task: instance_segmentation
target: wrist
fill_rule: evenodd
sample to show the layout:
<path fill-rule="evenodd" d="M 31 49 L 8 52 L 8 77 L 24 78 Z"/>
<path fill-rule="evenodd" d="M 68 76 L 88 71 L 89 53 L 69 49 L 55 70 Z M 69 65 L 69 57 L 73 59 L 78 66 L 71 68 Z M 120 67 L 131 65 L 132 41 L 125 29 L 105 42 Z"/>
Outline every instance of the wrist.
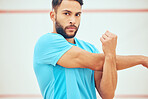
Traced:
<path fill-rule="evenodd" d="M 140 60 L 139 58 L 139 64 L 144 65 L 145 65 L 146 59 L 145 61 L 145 56 L 141 55 L 139 56 Z"/>
<path fill-rule="evenodd" d="M 110 65 L 107 66 L 111 67 L 116 68 L 116 55 L 114 54 L 107 54 L 105 57 L 105 61 L 109 63 Z"/>
<path fill-rule="evenodd" d="M 111 54 L 107 54 L 106 53 L 105 58 L 113 61 L 114 60 L 116 60 L 116 54 L 114 53 L 109 53 Z"/>
<path fill-rule="evenodd" d="M 115 57 L 116 55 L 116 51 L 108 53 L 105 53 L 105 57 Z"/>

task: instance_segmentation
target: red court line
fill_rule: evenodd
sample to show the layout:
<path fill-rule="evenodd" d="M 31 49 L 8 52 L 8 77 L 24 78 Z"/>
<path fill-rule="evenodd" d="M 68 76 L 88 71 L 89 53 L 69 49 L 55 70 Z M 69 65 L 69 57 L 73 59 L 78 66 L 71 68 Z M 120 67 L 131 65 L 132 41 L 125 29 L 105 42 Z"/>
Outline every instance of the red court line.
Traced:
<path fill-rule="evenodd" d="M 133 99 L 138 98 L 147 98 L 148 99 L 148 95 L 116 95 L 115 98 L 135 98 Z"/>
<path fill-rule="evenodd" d="M 38 98 L 43 97 L 41 95 L 37 94 L 2 94 L 1 93 L 0 98 Z"/>
<path fill-rule="evenodd" d="M 38 94 L 2 94 L 1 93 L 0 98 L 41 98 L 42 96 Z M 138 98 L 148 98 L 148 95 L 116 95 L 115 98 L 135 98 L 133 99 Z"/>
<path fill-rule="evenodd" d="M 86 13 L 122 13 L 137 12 L 148 12 L 148 9 L 84 9 L 83 12 Z M 49 10 L 0 10 L 0 13 L 48 13 L 51 11 Z"/>
<path fill-rule="evenodd" d="M 49 13 L 51 11 L 49 10 L 0 10 L 0 13 Z"/>
<path fill-rule="evenodd" d="M 103 12 L 108 13 L 114 13 L 117 12 L 115 13 L 127 12 L 125 13 L 130 12 L 148 12 L 148 9 L 84 9 L 83 12 L 90 13 L 105 13 Z"/>

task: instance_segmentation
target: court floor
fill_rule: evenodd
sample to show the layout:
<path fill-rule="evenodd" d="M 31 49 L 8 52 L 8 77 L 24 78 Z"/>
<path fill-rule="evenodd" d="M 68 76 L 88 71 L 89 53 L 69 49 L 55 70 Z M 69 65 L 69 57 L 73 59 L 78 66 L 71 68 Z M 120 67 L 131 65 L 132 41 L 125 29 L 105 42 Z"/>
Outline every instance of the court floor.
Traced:
<path fill-rule="evenodd" d="M 0 97 L 0 99 L 44 99 L 41 97 Z M 116 97 L 113 99 L 148 99 L 148 97 Z M 97 99 L 101 99 L 99 96 Z"/>
<path fill-rule="evenodd" d="M 42 98 L 0 98 L 1 99 L 44 99 Z M 116 99 L 148 99 L 148 98 L 113 98 Z M 100 99 L 102 98 L 98 98 L 96 99 Z"/>

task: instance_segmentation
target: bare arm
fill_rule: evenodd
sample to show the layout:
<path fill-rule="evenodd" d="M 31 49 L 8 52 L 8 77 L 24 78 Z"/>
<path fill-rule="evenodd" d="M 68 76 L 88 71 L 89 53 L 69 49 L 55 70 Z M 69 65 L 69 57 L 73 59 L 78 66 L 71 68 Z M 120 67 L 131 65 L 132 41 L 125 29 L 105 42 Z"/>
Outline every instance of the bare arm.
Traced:
<path fill-rule="evenodd" d="M 98 91 L 101 97 L 105 99 L 111 99 L 113 98 L 116 87 L 117 81 L 117 71 L 116 71 L 117 69 L 120 70 L 128 68 L 141 64 L 146 67 L 148 67 L 148 57 L 140 55 L 136 55 L 122 56 L 118 55 L 117 54 L 116 59 L 112 58 L 111 59 L 106 57 L 105 53 L 103 54 L 99 54 L 103 57 L 100 59 L 104 59 L 101 62 L 102 66 L 104 64 L 103 70 L 101 71 L 96 71 L 94 72 L 94 76 L 96 88 Z M 110 65 L 111 67 L 107 66 Z M 109 81 L 111 82 L 106 82 Z M 109 92 L 107 91 L 110 90 Z M 116 68 L 115 66 L 116 64 Z M 115 60 L 117 61 L 114 61 Z"/>
<path fill-rule="evenodd" d="M 146 67 L 148 66 L 148 58 L 144 56 L 134 55 L 125 56 L 121 56 L 117 55 L 116 58 L 116 64 L 118 64 L 117 67 L 118 70 L 121 70 L 135 66 L 139 64 L 141 64 Z M 100 95 L 101 96 L 100 92 L 99 91 L 100 84 L 102 80 L 102 76 L 104 72 L 100 71 L 95 71 L 94 74 L 95 84 L 96 88 Z M 103 55 L 102 55 L 103 57 L 105 56 Z"/>
<path fill-rule="evenodd" d="M 117 70 L 121 70 L 132 67 L 138 65 L 143 65 L 143 66 L 148 68 L 148 57 L 140 55 L 135 55 L 123 56 L 117 55 L 116 58 L 117 56 L 116 60 L 117 66 Z"/>
<path fill-rule="evenodd" d="M 116 58 L 116 64 L 118 64 L 117 69 L 120 70 L 121 70 L 135 66 L 139 64 L 141 64 L 146 67 L 148 66 L 148 58 L 145 56 L 133 55 L 125 56 L 121 56 L 117 55 Z M 94 74 L 95 84 L 96 88 L 100 95 L 101 97 L 100 85 L 101 87 L 102 78 L 103 76 L 102 75 L 104 74 L 104 70 L 103 72 L 101 71 L 95 71 Z M 102 55 L 103 57 L 105 56 L 103 55 Z"/>
<path fill-rule="evenodd" d="M 103 70 L 103 66 L 105 58 L 105 55 L 102 53 L 98 54 L 94 53 L 91 53 L 80 48 L 75 46 L 74 46 L 69 50 L 58 60 L 57 64 L 67 68 L 89 68 L 89 69 L 102 71 Z M 128 68 L 141 64 L 146 67 L 148 67 L 148 57 L 140 55 L 135 55 L 125 56 L 117 55 L 116 58 L 117 70 L 120 70 Z"/>
<path fill-rule="evenodd" d="M 89 68 L 89 69 L 102 71 L 103 69 L 104 59 L 105 61 L 105 55 L 102 53 L 99 54 L 93 53 L 88 52 L 82 49 L 75 46 L 74 46 L 62 56 L 57 63 L 58 64 L 64 67 L 69 68 Z M 117 70 L 121 70 L 135 66 L 140 64 L 148 68 L 148 57 L 140 55 L 134 55 L 124 56 L 118 55 L 117 54 L 116 59 Z"/>
<path fill-rule="evenodd" d="M 99 93 L 102 98 L 103 99 L 113 99 L 115 93 L 117 82 L 117 75 L 116 64 L 115 60 L 116 60 L 114 56 L 106 56 L 105 59 L 105 61 L 103 69 L 102 78 L 100 82 L 100 85 L 97 85 L 96 88 L 97 89 Z"/>
<path fill-rule="evenodd" d="M 117 75 L 116 60 L 116 48 L 117 40 L 117 36 L 111 33 L 107 32 L 101 37 L 102 46 L 105 57 L 104 65 L 103 67 L 103 71 L 101 75 L 100 77 L 99 75 L 99 79 L 100 81 L 98 81 L 98 77 L 96 75 L 97 75 L 96 73 L 98 72 L 95 72 L 95 78 L 96 89 L 97 89 L 99 93 L 102 98 L 103 99 L 113 99 L 116 88 L 117 82 Z M 100 79 L 101 77 L 101 80 Z"/>
<path fill-rule="evenodd" d="M 116 60 L 117 70 L 121 70 L 136 66 L 137 65 L 142 65 L 147 68 L 148 68 L 148 57 L 141 55 L 125 55 L 127 56 L 120 55 L 116 55 Z M 102 60 L 100 60 L 100 65 L 103 65 L 104 63 L 105 56 L 102 52 L 100 55 L 100 56 Z"/>
<path fill-rule="evenodd" d="M 102 70 L 103 66 L 101 62 L 98 61 L 103 60 L 102 54 L 91 53 L 80 48 L 75 46 L 74 46 L 69 50 L 58 60 L 57 64 L 67 68 L 88 68 L 94 70 Z"/>

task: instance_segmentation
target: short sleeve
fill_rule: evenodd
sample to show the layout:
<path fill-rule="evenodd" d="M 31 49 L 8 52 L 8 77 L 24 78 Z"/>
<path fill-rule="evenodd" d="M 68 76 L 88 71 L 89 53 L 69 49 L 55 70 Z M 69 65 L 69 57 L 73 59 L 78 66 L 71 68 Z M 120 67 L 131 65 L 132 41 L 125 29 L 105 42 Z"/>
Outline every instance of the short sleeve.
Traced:
<path fill-rule="evenodd" d="M 91 45 L 93 48 L 93 53 L 98 53 L 99 54 L 100 53 L 98 49 L 93 45 Z"/>
<path fill-rule="evenodd" d="M 42 64 L 49 64 L 55 66 L 56 66 L 56 64 L 63 54 L 67 52 L 72 46 L 72 45 L 68 43 L 68 42 L 62 35 L 53 33 L 48 33 L 46 34 L 41 37 L 40 38 L 37 42 L 34 49 L 34 62 Z"/>
<path fill-rule="evenodd" d="M 94 46 L 94 52 L 92 53 L 98 53 L 99 54 L 100 53 L 98 49 Z"/>

